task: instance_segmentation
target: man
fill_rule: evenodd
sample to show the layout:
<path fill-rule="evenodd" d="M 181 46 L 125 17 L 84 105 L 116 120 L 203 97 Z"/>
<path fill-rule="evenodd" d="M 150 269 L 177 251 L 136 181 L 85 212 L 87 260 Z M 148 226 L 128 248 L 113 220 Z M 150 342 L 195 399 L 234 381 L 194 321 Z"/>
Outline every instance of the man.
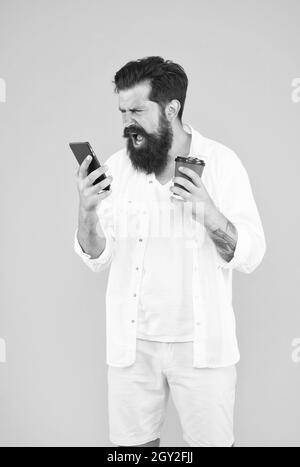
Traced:
<path fill-rule="evenodd" d="M 239 355 L 235 332 L 235 320 L 232 304 L 232 270 L 251 273 L 260 263 L 266 250 L 264 233 L 246 170 L 236 154 L 221 144 L 206 138 L 187 124 L 182 123 L 188 80 L 182 67 L 160 57 L 148 57 L 127 64 L 116 73 L 114 82 L 123 119 L 126 147 L 111 156 L 104 166 L 87 175 L 89 160 L 85 160 L 78 171 L 79 223 L 75 233 L 75 250 L 87 265 L 95 272 L 110 268 L 106 300 L 106 313 L 109 419 L 111 441 L 120 446 L 158 446 L 170 390 L 179 415 L 185 441 L 191 446 L 206 447 L 231 447 L 234 442 L 233 420 L 236 380 L 236 365 Z M 174 177 L 175 158 L 180 155 L 200 158 L 206 163 L 202 177 L 190 168 L 180 171 L 184 175 Z M 102 174 L 109 170 L 109 176 L 98 184 L 92 184 Z M 103 191 L 110 184 L 111 190 Z"/>

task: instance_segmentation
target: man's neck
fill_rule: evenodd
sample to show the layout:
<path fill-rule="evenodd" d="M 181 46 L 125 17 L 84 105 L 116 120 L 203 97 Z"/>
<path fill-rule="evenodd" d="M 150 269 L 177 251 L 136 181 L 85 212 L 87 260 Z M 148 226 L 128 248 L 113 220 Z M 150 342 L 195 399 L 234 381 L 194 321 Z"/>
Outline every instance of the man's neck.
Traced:
<path fill-rule="evenodd" d="M 173 141 L 172 146 L 168 153 L 170 160 L 170 164 L 173 164 L 176 157 L 179 156 L 188 156 L 190 152 L 191 143 L 192 135 L 184 130 L 182 124 L 177 124 L 173 129 Z"/>

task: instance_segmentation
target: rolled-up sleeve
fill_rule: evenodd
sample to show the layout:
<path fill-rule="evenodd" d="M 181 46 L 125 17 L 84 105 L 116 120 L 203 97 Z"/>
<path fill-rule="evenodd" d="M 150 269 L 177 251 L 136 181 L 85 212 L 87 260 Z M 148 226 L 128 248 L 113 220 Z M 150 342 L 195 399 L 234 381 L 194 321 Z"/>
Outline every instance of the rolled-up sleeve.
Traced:
<path fill-rule="evenodd" d="M 219 268 L 231 268 L 246 273 L 250 273 L 255 270 L 262 260 L 266 251 L 266 244 L 264 232 L 260 216 L 254 198 L 249 178 L 245 168 L 236 154 L 230 153 L 223 170 L 222 176 L 220 202 L 220 212 L 236 227 L 238 236 L 235 250 L 233 258 L 228 262 L 219 255 L 218 258 Z"/>
<path fill-rule="evenodd" d="M 84 252 L 78 240 L 78 228 L 76 229 L 74 239 L 74 250 L 80 257 L 85 264 L 94 272 L 99 272 L 106 269 L 111 263 L 112 259 L 114 255 L 115 239 L 113 225 L 112 209 L 111 209 L 110 203 L 105 202 L 110 198 L 106 198 L 101 202 L 100 207 L 97 212 L 102 230 L 105 236 L 106 241 L 105 248 L 101 254 L 96 258 L 91 258 L 91 255 Z"/>

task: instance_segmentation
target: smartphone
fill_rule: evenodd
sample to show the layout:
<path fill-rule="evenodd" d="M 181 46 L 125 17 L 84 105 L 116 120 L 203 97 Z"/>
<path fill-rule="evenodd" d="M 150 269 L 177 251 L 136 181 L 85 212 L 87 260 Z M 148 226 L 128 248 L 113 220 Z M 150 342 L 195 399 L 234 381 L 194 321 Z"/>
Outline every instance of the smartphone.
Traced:
<path fill-rule="evenodd" d="M 76 142 L 72 143 L 68 143 L 80 166 L 88 155 L 92 155 L 92 160 L 89 165 L 87 173 L 89 174 L 101 166 L 99 161 L 92 148 L 89 142 Z M 93 185 L 95 185 L 106 178 L 107 178 L 106 174 L 104 173 L 93 182 Z M 107 191 L 110 189 L 110 185 L 102 189 Z"/>

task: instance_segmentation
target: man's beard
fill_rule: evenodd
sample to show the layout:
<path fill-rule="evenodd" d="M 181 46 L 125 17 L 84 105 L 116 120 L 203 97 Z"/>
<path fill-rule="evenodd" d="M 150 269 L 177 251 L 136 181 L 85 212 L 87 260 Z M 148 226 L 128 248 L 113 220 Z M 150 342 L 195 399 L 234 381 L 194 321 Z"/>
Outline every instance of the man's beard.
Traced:
<path fill-rule="evenodd" d="M 147 174 L 153 173 L 156 175 L 160 175 L 167 166 L 169 159 L 168 153 L 172 145 L 173 137 L 173 133 L 171 125 L 164 115 L 160 113 L 159 126 L 158 132 L 150 134 L 143 129 L 136 125 L 132 125 L 129 127 L 125 128 L 123 137 L 127 138 L 127 152 L 133 166 L 137 171 L 141 171 Z M 138 134 L 142 136 L 143 140 L 140 146 L 134 146 L 131 134 Z"/>

